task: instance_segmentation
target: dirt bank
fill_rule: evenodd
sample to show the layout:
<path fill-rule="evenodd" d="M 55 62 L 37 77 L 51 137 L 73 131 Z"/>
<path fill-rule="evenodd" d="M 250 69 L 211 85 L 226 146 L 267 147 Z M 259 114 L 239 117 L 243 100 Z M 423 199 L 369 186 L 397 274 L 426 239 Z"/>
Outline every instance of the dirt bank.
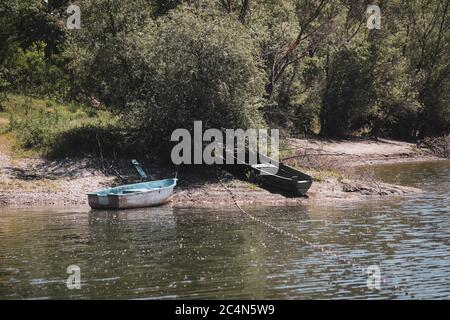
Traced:
<path fill-rule="evenodd" d="M 359 173 L 355 174 L 354 166 L 410 161 L 437 160 L 434 156 L 410 143 L 386 140 L 375 141 L 371 140 L 322 141 L 317 140 L 291 140 L 288 153 L 285 157 L 287 163 L 299 166 L 316 178 L 307 198 L 291 198 L 262 189 L 252 184 L 237 180 L 228 174 L 223 174 L 223 181 L 234 193 L 241 204 L 248 205 L 293 205 L 318 202 L 348 201 L 360 200 L 369 197 L 383 197 L 421 191 L 413 188 L 382 183 L 370 176 Z M 87 205 L 86 193 L 118 184 L 135 182 L 137 177 L 127 160 L 115 163 L 103 162 L 98 159 L 70 159 L 51 161 L 38 157 L 20 158 L 13 155 L 5 139 L 0 137 L 0 206 L 74 205 Z M 216 178 L 215 170 L 188 172 L 181 170 L 179 174 L 179 185 L 172 200 L 173 206 L 228 206 L 233 205 L 230 196 Z M 173 176 L 173 169 L 148 165 L 148 169 L 152 174 L 153 179 L 165 178 Z"/>

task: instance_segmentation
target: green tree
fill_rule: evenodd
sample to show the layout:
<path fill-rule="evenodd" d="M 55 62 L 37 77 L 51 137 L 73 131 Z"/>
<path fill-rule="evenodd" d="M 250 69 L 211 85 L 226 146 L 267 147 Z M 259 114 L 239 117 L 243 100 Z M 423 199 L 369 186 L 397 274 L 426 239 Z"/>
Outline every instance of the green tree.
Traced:
<path fill-rule="evenodd" d="M 321 129 L 321 133 L 326 136 L 341 136 L 349 134 L 364 127 L 367 123 L 367 119 L 374 101 L 373 80 L 373 75 L 367 50 L 354 50 L 349 49 L 342 50 L 334 57 L 332 62 L 335 66 L 333 73 L 328 75 L 330 78 L 327 82 L 322 102 Z"/>
<path fill-rule="evenodd" d="M 450 81 L 450 2 L 445 0 L 435 0 L 430 2 L 422 0 L 418 0 L 405 3 L 408 42 L 405 51 L 411 62 L 411 70 L 416 87 L 419 92 L 419 100 L 423 106 L 420 116 L 421 121 L 419 137 L 438 135 L 449 133 L 450 119 L 450 107 L 449 103 Z"/>
<path fill-rule="evenodd" d="M 156 25 L 150 30 L 146 29 L 136 42 L 144 64 L 152 75 L 143 83 L 144 99 L 133 100 L 130 106 L 139 106 L 138 119 L 142 127 L 150 128 L 156 125 L 161 128 L 162 135 L 167 137 L 175 128 L 193 128 L 193 120 L 202 120 L 205 127 L 219 128 L 223 127 L 244 128 L 259 126 L 262 122 L 258 109 L 261 105 L 264 88 L 264 75 L 258 49 L 244 27 L 234 19 L 214 10 L 195 9 L 183 5 L 157 21 Z"/>
<path fill-rule="evenodd" d="M 23 93 L 56 96 L 64 95 L 67 90 L 67 78 L 64 66 L 65 62 L 60 55 L 63 50 L 65 39 L 64 24 L 60 21 L 65 1 L 51 1 L 48 5 L 42 1 L 34 0 L 30 1 L 0 0 L 0 22 L 2 26 L 0 30 L 0 86 L 3 90 L 14 91 Z"/>
<path fill-rule="evenodd" d="M 130 40 L 137 38 L 133 34 L 139 34 L 148 25 L 153 24 L 153 1 L 147 0 L 137 0 L 132 2 L 124 0 L 81 0 L 79 3 L 82 14 L 81 22 L 83 28 L 69 32 L 68 44 L 64 55 L 70 60 L 69 67 L 72 77 L 74 94 L 83 99 L 90 98 L 96 98 L 111 108 L 120 109 L 124 108 L 129 98 L 138 88 L 142 72 L 136 71 L 135 50 L 136 45 Z"/>

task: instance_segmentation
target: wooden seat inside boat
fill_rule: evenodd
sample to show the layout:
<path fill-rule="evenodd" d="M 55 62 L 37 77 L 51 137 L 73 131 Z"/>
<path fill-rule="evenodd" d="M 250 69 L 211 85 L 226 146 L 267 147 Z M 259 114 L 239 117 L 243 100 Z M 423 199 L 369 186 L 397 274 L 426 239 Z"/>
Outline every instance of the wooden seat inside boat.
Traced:
<path fill-rule="evenodd" d="M 141 188 L 139 189 L 131 189 L 123 190 L 123 194 L 137 193 L 141 193 L 146 192 L 152 189 L 145 188 Z"/>
<path fill-rule="evenodd" d="M 272 164 L 266 163 L 262 163 L 264 164 L 258 164 L 252 165 L 250 166 L 256 169 L 272 168 L 276 168 L 276 166 Z"/>

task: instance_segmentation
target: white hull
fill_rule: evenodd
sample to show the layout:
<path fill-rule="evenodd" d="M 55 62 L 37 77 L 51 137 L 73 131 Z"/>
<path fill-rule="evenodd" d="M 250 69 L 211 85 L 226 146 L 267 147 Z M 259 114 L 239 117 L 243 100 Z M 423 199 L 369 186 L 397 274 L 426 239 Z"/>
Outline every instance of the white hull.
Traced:
<path fill-rule="evenodd" d="M 154 187 L 148 190 L 129 193 L 122 193 L 115 194 L 114 191 L 130 188 L 136 188 L 142 185 L 154 184 L 156 182 L 137 184 L 128 186 L 124 186 L 110 189 L 97 193 L 92 193 L 88 194 L 88 202 L 92 209 L 119 209 L 138 208 L 156 206 L 164 204 L 168 202 L 173 194 L 173 191 L 177 181 L 174 179 L 175 183 L 167 186 L 159 187 Z"/>

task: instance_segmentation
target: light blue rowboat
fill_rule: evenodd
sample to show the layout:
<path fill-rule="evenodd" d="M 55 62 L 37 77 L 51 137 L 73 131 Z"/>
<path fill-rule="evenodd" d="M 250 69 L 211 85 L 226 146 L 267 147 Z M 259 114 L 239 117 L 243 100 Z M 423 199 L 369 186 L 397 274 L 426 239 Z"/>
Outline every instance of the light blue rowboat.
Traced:
<path fill-rule="evenodd" d="M 107 189 L 87 194 L 90 207 L 94 209 L 116 209 L 137 208 L 155 206 L 161 205 L 169 201 L 177 182 L 176 178 L 172 179 L 169 179 L 125 185 Z"/>

